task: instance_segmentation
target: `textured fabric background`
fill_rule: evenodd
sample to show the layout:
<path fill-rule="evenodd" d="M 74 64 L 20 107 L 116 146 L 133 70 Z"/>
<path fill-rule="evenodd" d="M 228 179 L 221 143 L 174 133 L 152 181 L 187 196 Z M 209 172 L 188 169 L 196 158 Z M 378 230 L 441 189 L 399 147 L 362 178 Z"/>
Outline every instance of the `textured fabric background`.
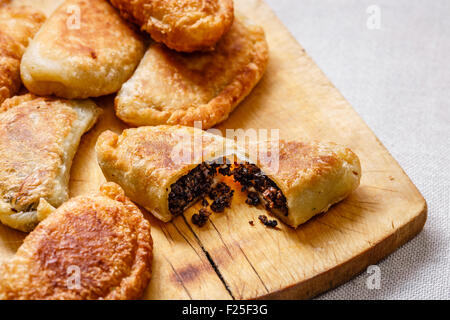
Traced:
<path fill-rule="evenodd" d="M 319 299 L 450 299 L 450 169 L 450 0 L 370 0 L 267 0 L 283 22 L 376 134 L 401 165 L 428 201 L 429 217 L 424 232 L 377 265 L 381 268 L 381 287 L 377 290 L 367 290 L 366 281 L 370 274 L 364 273 L 346 284 L 319 297 Z M 380 29 L 372 29 L 367 26 L 367 21 L 378 8 L 380 13 Z"/>

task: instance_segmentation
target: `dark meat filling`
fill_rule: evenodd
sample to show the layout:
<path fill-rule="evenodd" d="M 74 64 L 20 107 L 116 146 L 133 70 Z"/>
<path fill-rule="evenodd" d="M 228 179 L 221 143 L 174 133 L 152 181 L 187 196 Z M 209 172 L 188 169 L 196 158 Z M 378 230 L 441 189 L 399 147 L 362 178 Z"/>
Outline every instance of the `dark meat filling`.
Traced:
<path fill-rule="evenodd" d="M 217 165 L 215 164 L 203 163 L 189 172 L 189 173 L 181 178 L 175 183 L 171 185 L 171 191 L 168 198 L 170 212 L 174 215 L 180 215 L 199 198 L 210 192 L 213 184 L 217 169 Z"/>
<path fill-rule="evenodd" d="M 211 205 L 211 210 L 217 213 L 223 212 L 226 208 L 231 206 L 231 203 L 234 192 L 229 186 L 222 182 L 219 182 L 209 193 L 209 197 L 214 201 Z"/>
<path fill-rule="evenodd" d="M 218 170 L 219 173 L 224 176 L 231 176 L 232 174 L 231 168 L 231 164 L 224 164 L 220 166 Z"/>
<path fill-rule="evenodd" d="M 229 186 L 222 182 L 215 185 L 214 179 L 217 173 L 226 176 L 233 176 L 235 181 L 239 182 L 242 186 L 242 190 L 248 192 L 246 203 L 253 206 L 257 206 L 262 200 L 267 210 L 283 214 L 288 215 L 287 201 L 282 192 L 272 180 L 268 177 L 255 165 L 249 163 L 232 165 L 230 164 L 202 163 L 180 179 L 175 183 L 171 185 L 171 191 L 169 194 L 169 210 L 175 216 L 180 215 L 191 205 L 200 198 L 202 199 L 202 204 L 205 208 L 210 204 L 204 197 L 208 194 L 213 202 L 210 206 L 211 210 L 215 212 L 223 212 L 225 208 L 230 207 L 234 191 Z M 202 223 L 204 217 L 200 213 L 195 217 L 197 223 Z"/>
<path fill-rule="evenodd" d="M 244 163 L 246 164 L 237 164 L 232 171 L 232 175 L 234 176 L 234 180 L 240 183 L 243 191 L 249 191 L 248 198 L 245 202 L 251 205 L 257 205 L 259 201 L 255 200 L 256 195 L 260 196 L 264 202 L 267 210 L 272 211 L 278 211 L 287 216 L 288 214 L 287 202 L 285 197 L 282 192 L 274 182 L 269 178 L 254 164 Z"/>
<path fill-rule="evenodd" d="M 270 220 L 264 215 L 260 215 L 258 218 L 264 225 L 268 227 L 275 228 L 278 224 L 279 223 L 275 220 Z"/>
<path fill-rule="evenodd" d="M 206 198 L 202 198 L 201 203 L 203 207 L 208 207 L 209 205 L 209 203 Z"/>
<path fill-rule="evenodd" d="M 209 219 L 209 217 L 211 214 L 212 213 L 205 208 L 201 208 L 198 213 L 193 215 L 191 220 L 193 224 L 197 225 L 198 227 L 202 227 L 206 224 Z"/>
<path fill-rule="evenodd" d="M 259 196 L 257 192 L 248 192 L 247 198 L 245 202 L 249 205 L 252 206 L 256 206 L 260 204 L 260 200 Z"/>

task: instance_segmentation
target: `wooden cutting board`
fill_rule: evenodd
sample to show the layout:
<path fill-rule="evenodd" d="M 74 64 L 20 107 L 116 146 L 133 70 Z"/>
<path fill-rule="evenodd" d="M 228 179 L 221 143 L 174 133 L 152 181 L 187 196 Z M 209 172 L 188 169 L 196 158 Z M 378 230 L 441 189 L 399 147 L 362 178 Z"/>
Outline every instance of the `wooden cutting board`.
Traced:
<path fill-rule="evenodd" d="M 256 217 L 266 212 L 243 204 L 243 195 L 237 192 L 232 208 L 221 214 L 215 214 L 206 226 L 200 230 L 189 222 L 195 208 L 170 223 L 164 224 L 148 215 L 153 227 L 154 249 L 153 278 L 145 294 L 146 299 L 205 299 L 310 298 L 343 283 L 389 254 L 420 232 L 426 220 L 426 202 L 398 164 L 348 103 L 290 34 L 263 0 L 235 0 L 236 8 L 264 27 L 270 47 L 270 62 L 264 78 L 252 93 L 220 128 L 252 128 L 279 129 L 282 138 L 332 141 L 349 146 L 359 155 L 363 169 L 362 185 L 351 197 L 295 230 L 283 225 L 277 230 L 265 228 Z M 105 179 L 96 162 L 93 149 L 98 135 L 107 128 L 118 132 L 127 127 L 114 117 L 112 110 L 113 96 L 95 100 L 105 109 L 105 113 L 94 129 L 84 136 L 72 168 L 70 186 L 71 196 L 94 192 Z M 0 225 L 0 260 L 5 261 L 12 256 L 22 242 L 25 235 Z M 61 1 L 57 0 L 17 0 L 16 3 L 29 3 L 50 13 Z M 256 221 L 252 227 L 248 221 Z"/>

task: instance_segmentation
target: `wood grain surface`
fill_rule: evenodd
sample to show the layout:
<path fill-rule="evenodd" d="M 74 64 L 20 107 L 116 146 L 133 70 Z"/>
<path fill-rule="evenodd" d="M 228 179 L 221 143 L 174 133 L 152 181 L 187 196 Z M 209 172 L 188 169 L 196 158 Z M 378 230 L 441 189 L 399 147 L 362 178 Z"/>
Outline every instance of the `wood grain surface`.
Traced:
<path fill-rule="evenodd" d="M 295 230 L 282 224 L 278 229 L 269 229 L 260 224 L 257 217 L 266 211 L 248 206 L 243 202 L 244 196 L 237 189 L 232 208 L 222 214 L 215 214 L 203 229 L 189 223 L 197 205 L 170 223 L 164 224 L 147 215 L 153 227 L 154 249 L 153 278 L 145 294 L 145 299 L 255 299 L 260 298 L 287 299 L 311 298 L 346 281 L 386 256 L 420 232 L 426 220 L 426 202 L 411 181 L 367 126 L 262 0 L 235 0 L 237 10 L 264 27 L 270 47 L 270 60 L 267 72 L 253 92 L 218 129 L 224 130 L 228 128 L 279 129 L 282 138 L 332 141 L 349 146 L 360 157 L 363 169 L 361 185 L 355 193 L 325 214 L 320 215 Z M 100 121 L 83 139 L 72 167 L 70 187 L 71 196 L 97 191 L 104 178 L 95 160 L 94 147 L 98 135 L 107 128 L 119 132 L 126 126 L 114 117 L 112 107 L 113 95 L 95 100 L 106 110 Z M 7 261 L 19 247 L 25 235 L 0 225 L 0 261 Z M 14 4 L 29 3 L 50 13 L 61 0 L 17 0 Z"/>

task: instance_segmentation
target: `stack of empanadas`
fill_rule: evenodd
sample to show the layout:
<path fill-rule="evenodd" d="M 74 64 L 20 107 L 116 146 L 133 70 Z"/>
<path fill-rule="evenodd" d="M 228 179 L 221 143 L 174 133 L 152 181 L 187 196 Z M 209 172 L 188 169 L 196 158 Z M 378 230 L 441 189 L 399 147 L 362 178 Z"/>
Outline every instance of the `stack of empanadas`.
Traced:
<path fill-rule="evenodd" d="M 137 23 L 143 30 L 148 32 L 156 42 L 151 44 L 133 76 L 122 87 L 115 100 L 116 113 L 118 117 L 128 124 L 136 126 L 169 124 L 193 126 L 195 122 L 200 122 L 205 130 L 227 119 L 229 115 L 250 92 L 263 76 L 268 60 L 268 48 L 263 29 L 252 24 L 243 17 L 234 19 L 233 0 L 200 1 L 196 0 L 176 1 L 148 0 L 131 1 L 121 0 L 111 0 L 112 4 L 117 7 L 125 18 Z"/>
<path fill-rule="evenodd" d="M 27 89 L 38 95 L 51 95 L 71 99 L 82 99 L 115 93 L 120 89 L 115 102 L 117 116 L 128 124 L 138 126 L 144 125 L 177 124 L 192 126 L 197 120 L 206 129 L 224 121 L 260 80 L 266 68 L 268 59 L 268 48 L 263 29 L 252 24 L 244 18 L 235 19 L 232 0 L 201 1 L 197 0 L 179 1 L 144 0 L 130 2 L 119 0 L 109 1 L 120 10 L 117 11 L 104 0 L 66 0 L 50 17 L 30 44 L 21 62 L 21 77 Z M 151 42 L 144 56 L 144 37 L 136 33 L 132 23 L 137 23 L 143 31 L 148 32 L 156 42 Z M 78 8 L 78 12 L 73 13 L 73 7 Z M 121 19 L 119 13 L 129 22 Z"/>
<path fill-rule="evenodd" d="M 232 205 L 234 190 L 225 181 L 232 181 L 248 195 L 247 204 L 255 206 L 261 205 L 292 227 L 297 227 L 349 195 L 359 185 L 361 174 L 359 159 L 351 150 L 334 144 L 299 141 L 280 141 L 254 143 L 246 149 L 240 148 L 235 142 L 202 130 L 210 128 L 225 120 L 254 88 L 263 76 L 269 59 L 269 50 L 263 29 L 242 17 L 235 18 L 233 0 L 109 0 L 67 0 L 47 18 L 33 8 L 4 6 L 0 0 L 0 222 L 15 229 L 30 233 L 12 260 L 0 266 L 0 299 L 124 299 L 139 298 L 151 278 L 152 241 L 149 224 L 132 200 L 166 223 L 200 200 L 204 207 L 192 217 L 192 223 L 203 226 L 212 212 L 223 212 Z M 115 115 L 128 124 L 141 127 L 124 130 L 121 135 L 108 131 L 101 133 L 96 145 L 98 162 L 107 180 L 116 182 L 103 185 L 98 194 L 69 198 L 70 169 L 82 136 L 95 125 L 101 113 L 95 102 L 89 99 L 115 93 Z M 272 228 L 278 223 L 263 217 L 261 221 Z M 22 83 L 30 93 L 17 96 Z"/>

